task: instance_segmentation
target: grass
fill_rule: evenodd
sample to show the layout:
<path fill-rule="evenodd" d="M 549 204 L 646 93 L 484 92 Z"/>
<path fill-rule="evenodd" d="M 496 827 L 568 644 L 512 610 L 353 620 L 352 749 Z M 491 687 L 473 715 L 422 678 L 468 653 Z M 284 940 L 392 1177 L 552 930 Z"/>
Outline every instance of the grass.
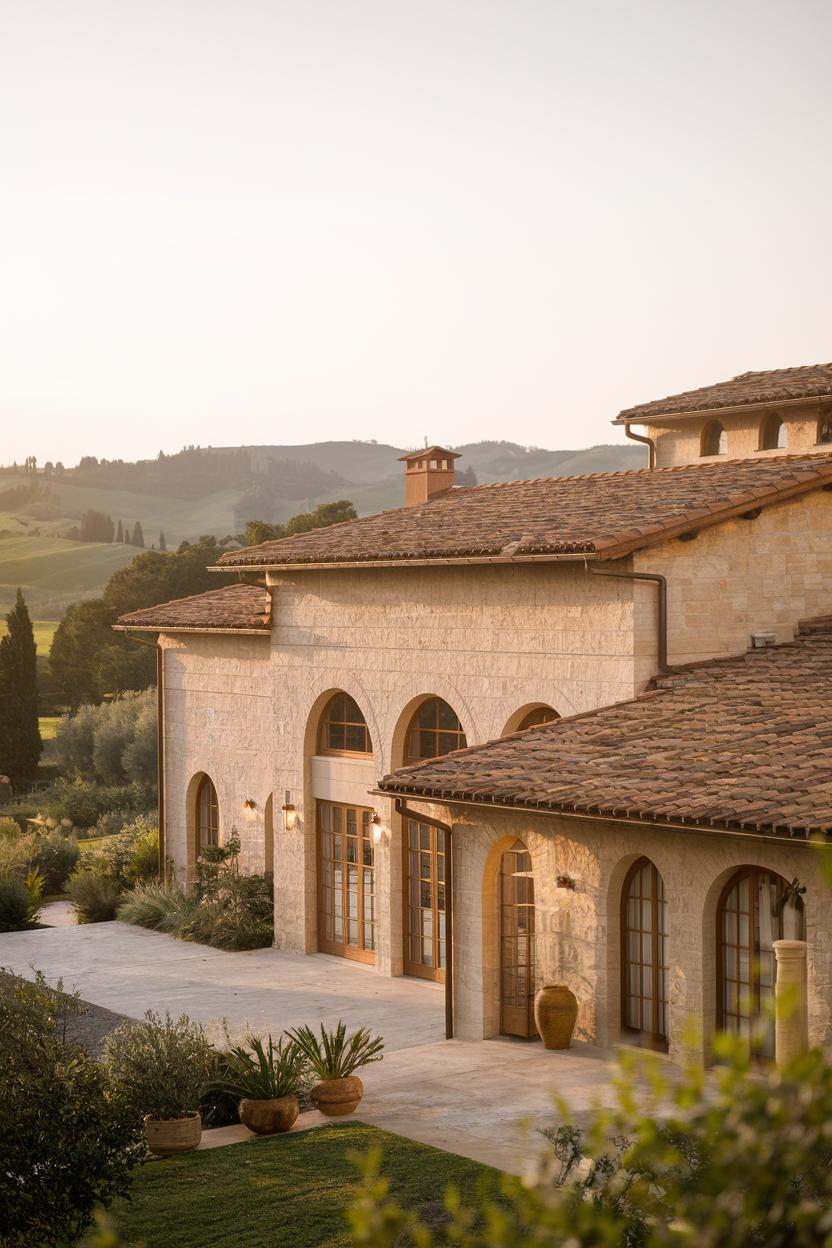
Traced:
<path fill-rule="evenodd" d="M 49 654 L 54 636 L 59 624 L 58 620 L 32 620 L 33 631 L 39 659 Z M 0 617 L 0 638 L 8 631 L 5 617 Z"/>
<path fill-rule="evenodd" d="M 112 1213 L 128 1248 L 141 1242 L 145 1248 L 274 1248 L 275 1244 L 295 1248 L 345 1248 L 351 1242 L 343 1213 L 353 1198 L 360 1176 L 347 1156 L 352 1150 L 365 1155 L 373 1146 L 383 1150 L 383 1176 L 391 1181 L 391 1196 L 402 1206 L 435 1215 L 450 1182 L 466 1196 L 473 1195 L 481 1178 L 497 1173 L 473 1161 L 355 1122 L 184 1155 L 146 1165 L 135 1176 L 131 1202 L 119 1202 Z"/>
<path fill-rule="evenodd" d="M 42 716 L 38 719 L 41 738 L 44 742 L 54 740 L 56 736 L 58 726 L 63 716 Z"/>
<path fill-rule="evenodd" d="M 106 841 L 110 839 L 107 835 L 98 837 L 79 837 L 78 842 L 79 849 L 82 853 L 86 851 L 98 848 Z"/>
<path fill-rule="evenodd" d="M 112 574 L 127 563 L 138 553 L 136 548 L 122 544 L 81 543 L 53 537 L 10 537 L 0 539 L 0 610 L 7 610 L 13 603 L 17 587 L 21 586 L 31 613 L 40 617 L 49 614 L 61 615 L 70 603 L 96 596 Z M 40 655 L 47 652 L 38 646 Z"/>

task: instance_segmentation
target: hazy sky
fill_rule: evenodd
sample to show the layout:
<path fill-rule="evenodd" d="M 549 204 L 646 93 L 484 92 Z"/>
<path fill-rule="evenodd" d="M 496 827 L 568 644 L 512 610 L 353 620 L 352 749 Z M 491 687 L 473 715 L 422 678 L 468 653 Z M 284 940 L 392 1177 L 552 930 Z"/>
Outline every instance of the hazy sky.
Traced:
<path fill-rule="evenodd" d="M 132 458 L 182 446 L 363 437 L 409 445 L 503 437 L 554 448 L 620 439 L 607 423 L 621 407 L 753 369 L 832 359 L 832 74 L 832 4 L 827 0 L 562 3 L 557 0 L 0 0 L 0 462 L 35 454 L 72 463 L 83 453 Z"/>

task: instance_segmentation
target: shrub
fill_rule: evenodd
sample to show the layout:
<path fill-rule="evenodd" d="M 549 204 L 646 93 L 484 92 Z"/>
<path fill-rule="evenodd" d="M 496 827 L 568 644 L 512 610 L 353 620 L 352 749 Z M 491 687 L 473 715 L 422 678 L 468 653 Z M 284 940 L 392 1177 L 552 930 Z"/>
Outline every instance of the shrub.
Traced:
<path fill-rule="evenodd" d="M 61 891 L 68 878 L 77 865 L 80 853 L 76 839 L 59 830 L 53 830 L 35 837 L 31 858 L 31 865 L 41 873 L 44 879 L 44 888 L 47 893 L 56 893 Z"/>
<path fill-rule="evenodd" d="M 53 745 L 53 754 L 64 772 L 73 775 L 87 774 L 92 771 L 93 737 L 99 708 L 87 705 L 80 707 L 75 714 L 62 717 L 57 727 Z"/>
<path fill-rule="evenodd" d="M 111 921 L 115 919 L 121 893 L 120 883 L 110 877 L 80 867 L 70 878 L 66 890 L 74 906 L 78 923 L 82 924 Z"/>
<path fill-rule="evenodd" d="M 69 775 L 93 776 L 105 785 L 119 785 L 132 780 L 145 784 L 156 777 L 156 714 L 155 691 L 151 689 L 138 693 L 127 692 L 114 701 L 94 706 L 82 706 L 75 715 L 65 717 L 58 726 L 53 751 L 58 762 Z"/>
<path fill-rule="evenodd" d="M 29 930 L 37 926 L 36 918 L 41 894 L 35 891 L 21 875 L 10 875 L 0 876 L 0 932 L 8 932 Z"/>
<path fill-rule="evenodd" d="M 120 920 L 152 929 L 178 935 L 188 922 L 199 903 L 194 894 L 185 892 L 175 881 L 152 881 L 138 884 L 121 900 L 117 916 Z"/>
<path fill-rule="evenodd" d="M 74 1242 L 91 1222 L 96 1205 L 106 1206 L 128 1189 L 129 1170 L 139 1157 L 135 1131 L 129 1118 L 108 1094 L 104 1070 L 80 1048 L 63 1040 L 61 1023 L 66 1012 L 79 1012 L 76 1000 L 48 991 L 41 976 L 35 984 L 0 972 L 0 1067 L 3 1071 L 3 1094 L 0 1098 L 0 1242 L 7 1248 L 30 1248 Z"/>
<path fill-rule="evenodd" d="M 21 831 L 20 826 L 16 819 L 6 816 L 0 817 L 0 840 L 13 840 L 20 836 Z"/>
<path fill-rule="evenodd" d="M 153 791 L 150 787 L 134 782 L 119 786 L 103 786 L 92 781 L 79 778 L 71 782 L 59 782 L 52 791 L 54 812 L 60 817 L 69 818 L 74 826 L 92 828 L 102 816 L 114 812 L 132 812 L 150 809 L 153 804 Z"/>
<path fill-rule="evenodd" d="M 224 845 L 205 848 L 197 863 L 197 893 L 200 903 L 182 934 L 185 938 L 229 950 L 240 950 L 271 946 L 273 940 L 273 902 L 270 888 L 264 876 L 241 874 L 239 868 L 240 841 L 236 828 L 232 828 L 230 837 Z"/>
<path fill-rule="evenodd" d="M 18 832 L 17 838 L 5 837 L 0 840 L 0 877 L 16 875 L 22 878 L 30 867 L 35 849 L 36 838 L 33 833 L 22 834 Z"/>
<path fill-rule="evenodd" d="M 372 1037 L 368 1029 L 360 1028 L 347 1039 L 345 1022 L 340 1021 L 334 1031 L 327 1030 L 324 1025 L 320 1024 L 320 1040 L 307 1025 L 287 1033 L 303 1053 L 312 1071 L 320 1081 L 347 1077 L 357 1070 L 371 1063 L 382 1060 L 384 1043 L 381 1037 Z"/>
<path fill-rule="evenodd" d="M 137 816 L 137 812 L 128 810 L 108 810 L 99 816 L 90 834 L 96 838 L 118 834 Z"/>
<path fill-rule="evenodd" d="M 216 1073 L 216 1055 L 205 1034 L 204 1028 L 184 1015 L 174 1021 L 168 1013 L 164 1019 L 149 1010 L 143 1023 L 123 1023 L 110 1034 L 105 1041 L 103 1061 L 116 1096 L 127 1108 L 137 1123 L 146 1115 L 161 1119 L 181 1118 L 198 1110 L 201 1098 Z"/>
<path fill-rule="evenodd" d="M 303 1051 L 295 1041 L 282 1038 L 275 1044 L 270 1033 L 266 1043 L 258 1036 L 249 1036 L 243 1045 L 233 1047 L 224 1054 L 224 1070 L 217 1082 L 218 1089 L 240 1098 L 267 1099 L 280 1098 L 298 1093 L 303 1082 L 308 1062 Z"/>
<path fill-rule="evenodd" d="M 103 844 L 91 848 L 84 853 L 83 869 L 97 875 L 110 878 L 122 889 L 139 880 L 146 879 L 158 874 L 158 830 L 154 823 L 144 816 L 139 816 L 120 833 L 109 837 Z"/>

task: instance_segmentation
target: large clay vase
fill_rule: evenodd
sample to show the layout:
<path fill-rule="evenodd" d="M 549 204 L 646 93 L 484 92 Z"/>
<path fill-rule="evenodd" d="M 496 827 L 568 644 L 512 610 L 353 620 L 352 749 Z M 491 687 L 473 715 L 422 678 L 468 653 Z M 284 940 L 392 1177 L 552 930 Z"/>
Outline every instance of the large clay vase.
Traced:
<path fill-rule="evenodd" d="M 578 1011 L 577 999 L 572 991 L 564 985 L 546 985 L 537 992 L 534 1003 L 534 1013 L 536 1026 L 546 1049 L 552 1050 L 565 1049 L 570 1046 Z"/>
<path fill-rule="evenodd" d="M 310 1098 L 317 1109 L 323 1114 L 330 1117 L 344 1116 L 353 1112 L 362 1098 L 364 1089 L 361 1079 L 356 1076 L 349 1076 L 344 1078 L 321 1081 L 310 1090 Z"/>
<path fill-rule="evenodd" d="M 262 1099 L 245 1098 L 240 1101 L 239 1112 L 241 1122 L 251 1131 L 259 1135 L 268 1135 L 288 1131 L 297 1119 L 299 1111 L 297 1095 L 292 1094 L 280 1098 Z"/>
<path fill-rule="evenodd" d="M 155 1119 L 148 1115 L 143 1119 L 144 1135 L 149 1149 L 158 1156 L 166 1156 L 195 1149 L 200 1143 L 202 1131 L 201 1115 L 197 1112 L 178 1119 Z"/>

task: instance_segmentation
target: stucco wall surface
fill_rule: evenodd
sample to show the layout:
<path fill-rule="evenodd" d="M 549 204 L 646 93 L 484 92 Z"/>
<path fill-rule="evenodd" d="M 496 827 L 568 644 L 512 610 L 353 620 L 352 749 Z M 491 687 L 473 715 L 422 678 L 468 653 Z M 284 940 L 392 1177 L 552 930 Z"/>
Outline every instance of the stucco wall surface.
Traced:
<path fill-rule="evenodd" d="M 768 411 L 777 411 L 786 429 L 786 453 L 830 452 L 832 445 L 817 445 L 818 416 L 821 409 L 815 400 L 808 404 L 778 409 L 776 405 L 756 407 L 732 415 L 715 413 L 713 417 L 693 417 L 646 427 L 646 433 L 655 440 L 657 467 L 668 467 L 695 462 L 708 462 L 730 458 L 764 457 L 784 453 L 784 450 L 759 452 L 761 422 Z M 727 435 L 727 450 L 724 456 L 700 457 L 701 436 L 703 429 L 710 419 L 719 419 Z"/>

